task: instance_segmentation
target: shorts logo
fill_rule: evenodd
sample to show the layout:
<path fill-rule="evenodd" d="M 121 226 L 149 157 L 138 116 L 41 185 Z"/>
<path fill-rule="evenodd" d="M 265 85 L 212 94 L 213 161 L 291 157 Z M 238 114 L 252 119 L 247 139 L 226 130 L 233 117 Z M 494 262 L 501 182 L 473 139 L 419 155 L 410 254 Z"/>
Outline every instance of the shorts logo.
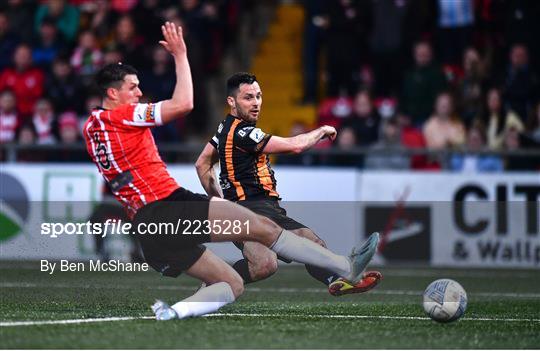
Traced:
<path fill-rule="evenodd" d="M 265 133 L 259 128 L 255 128 L 250 134 L 249 136 L 250 138 L 251 139 L 257 143 L 261 142 L 263 139 L 265 135 Z"/>
<path fill-rule="evenodd" d="M 231 183 L 226 179 L 220 179 L 220 186 L 222 190 L 225 190 L 230 188 L 231 187 Z"/>

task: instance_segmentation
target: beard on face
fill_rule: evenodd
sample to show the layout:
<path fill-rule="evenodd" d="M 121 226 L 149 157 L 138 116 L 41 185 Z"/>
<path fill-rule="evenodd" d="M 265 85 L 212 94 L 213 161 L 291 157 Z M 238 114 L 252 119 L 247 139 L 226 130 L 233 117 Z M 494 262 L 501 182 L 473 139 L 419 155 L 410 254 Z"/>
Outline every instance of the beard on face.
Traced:
<path fill-rule="evenodd" d="M 258 120 L 258 114 L 257 117 L 253 117 L 250 113 L 251 109 L 245 110 L 241 108 L 237 103 L 236 105 L 236 109 L 238 116 L 238 117 L 247 122 L 254 123 Z"/>

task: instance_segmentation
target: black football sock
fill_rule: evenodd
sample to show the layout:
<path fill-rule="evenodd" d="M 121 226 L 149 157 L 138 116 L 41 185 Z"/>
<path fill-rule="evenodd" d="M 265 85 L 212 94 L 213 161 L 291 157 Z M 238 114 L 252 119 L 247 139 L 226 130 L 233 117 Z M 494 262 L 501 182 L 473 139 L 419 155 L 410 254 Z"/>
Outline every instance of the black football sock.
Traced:
<path fill-rule="evenodd" d="M 306 269 L 311 276 L 317 280 L 321 282 L 327 286 L 336 280 L 341 277 L 339 275 L 330 271 L 316 266 L 310 265 L 305 265 Z"/>
<path fill-rule="evenodd" d="M 244 281 L 245 285 L 246 284 L 254 282 L 249 272 L 248 261 L 245 259 L 241 259 L 233 264 L 233 269 L 241 276 Z"/>

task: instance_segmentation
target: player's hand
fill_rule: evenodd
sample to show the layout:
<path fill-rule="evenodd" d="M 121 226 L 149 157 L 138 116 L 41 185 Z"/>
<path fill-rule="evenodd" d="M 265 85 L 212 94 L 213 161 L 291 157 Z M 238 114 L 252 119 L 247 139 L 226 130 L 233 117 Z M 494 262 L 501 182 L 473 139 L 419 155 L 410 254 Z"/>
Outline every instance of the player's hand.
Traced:
<path fill-rule="evenodd" d="M 337 136 L 337 132 L 335 128 L 331 126 L 325 125 L 321 127 L 321 128 L 324 134 L 324 137 L 328 137 L 331 141 L 335 140 L 336 136 Z"/>
<path fill-rule="evenodd" d="M 186 46 L 184 41 L 182 27 L 178 26 L 178 27 L 173 23 L 167 22 L 161 26 L 162 31 L 164 39 L 159 42 L 166 50 L 174 56 L 178 56 L 182 55 L 186 53 Z"/>

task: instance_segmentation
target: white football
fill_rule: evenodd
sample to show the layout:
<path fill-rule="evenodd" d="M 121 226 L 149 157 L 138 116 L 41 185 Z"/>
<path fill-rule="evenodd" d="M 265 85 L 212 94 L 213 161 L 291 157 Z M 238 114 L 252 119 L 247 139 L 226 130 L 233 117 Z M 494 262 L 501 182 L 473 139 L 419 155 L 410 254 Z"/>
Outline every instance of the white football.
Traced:
<path fill-rule="evenodd" d="M 461 285 L 455 281 L 450 279 L 440 279 L 431 283 L 424 292 L 423 297 L 423 307 L 428 316 L 434 320 L 440 322 L 449 322 L 454 321 L 463 316 L 467 306 L 467 296 L 465 291 Z"/>

